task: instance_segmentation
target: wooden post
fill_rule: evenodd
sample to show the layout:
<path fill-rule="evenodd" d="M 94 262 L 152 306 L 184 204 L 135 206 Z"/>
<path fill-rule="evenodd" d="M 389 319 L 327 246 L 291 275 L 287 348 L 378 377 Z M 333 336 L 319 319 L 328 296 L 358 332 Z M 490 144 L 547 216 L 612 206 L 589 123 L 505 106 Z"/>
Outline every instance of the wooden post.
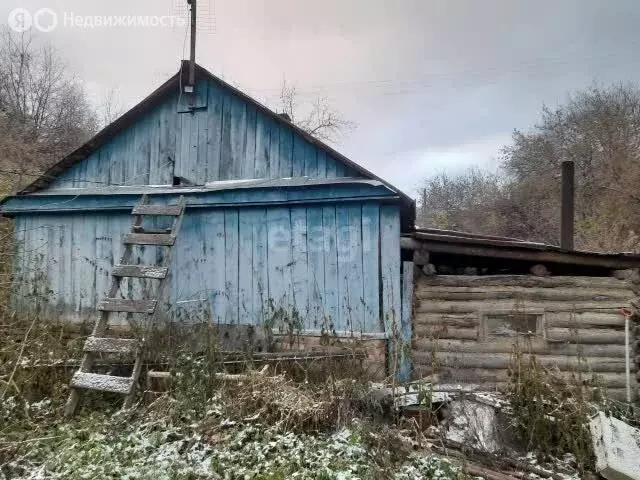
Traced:
<path fill-rule="evenodd" d="M 560 244 L 561 248 L 568 250 L 574 250 L 574 205 L 575 171 L 574 162 L 570 160 L 566 160 L 562 162 L 561 169 L 562 173 L 561 178 L 562 185 L 561 206 L 561 239 Z"/>
<path fill-rule="evenodd" d="M 396 377 L 399 382 L 407 382 L 411 376 L 412 366 L 411 357 L 412 323 L 413 291 L 414 263 L 406 261 L 402 263 L 402 279 L 401 302 L 401 315 L 399 337 L 399 344 L 395 348 L 399 348 L 398 355 L 398 367 Z"/>

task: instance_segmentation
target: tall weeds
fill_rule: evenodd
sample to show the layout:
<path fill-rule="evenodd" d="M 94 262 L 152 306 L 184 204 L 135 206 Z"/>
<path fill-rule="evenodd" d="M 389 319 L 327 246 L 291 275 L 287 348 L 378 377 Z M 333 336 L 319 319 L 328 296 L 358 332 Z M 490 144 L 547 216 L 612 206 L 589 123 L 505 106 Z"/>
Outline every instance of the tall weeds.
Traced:
<path fill-rule="evenodd" d="M 603 393 L 596 380 L 585 379 L 579 372 L 567 379 L 561 376 L 560 372 L 545 368 L 539 364 L 529 348 L 524 347 L 517 341 L 513 348 L 509 373 L 508 396 L 513 412 L 513 419 L 518 435 L 529 451 L 538 451 L 543 457 L 558 456 L 567 453 L 573 454 L 580 470 L 585 472 L 592 464 L 593 455 L 591 438 L 588 427 L 588 418 L 604 401 Z"/>

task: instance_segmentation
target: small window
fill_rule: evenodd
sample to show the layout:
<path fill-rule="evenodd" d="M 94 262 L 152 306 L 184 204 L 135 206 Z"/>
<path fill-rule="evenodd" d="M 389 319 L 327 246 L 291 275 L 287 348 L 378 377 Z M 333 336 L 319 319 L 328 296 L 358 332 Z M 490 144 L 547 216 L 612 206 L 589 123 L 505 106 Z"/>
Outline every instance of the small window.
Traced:
<path fill-rule="evenodd" d="M 543 312 L 512 312 L 488 312 L 483 314 L 481 324 L 484 341 L 485 340 L 516 337 L 526 335 L 538 337 L 543 337 L 544 320 L 544 316 Z"/>

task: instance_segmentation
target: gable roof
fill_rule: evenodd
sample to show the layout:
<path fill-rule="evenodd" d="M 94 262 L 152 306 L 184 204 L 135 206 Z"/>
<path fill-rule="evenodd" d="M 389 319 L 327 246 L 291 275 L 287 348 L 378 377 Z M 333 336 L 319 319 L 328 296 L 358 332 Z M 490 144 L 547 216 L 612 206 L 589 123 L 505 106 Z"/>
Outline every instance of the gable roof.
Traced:
<path fill-rule="evenodd" d="M 41 176 L 21 190 L 18 195 L 33 193 L 46 187 L 58 175 L 89 156 L 115 135 L 124 130 L 138 120 L 141 115 L 158 105 L 166 98 L 187 83 L 188 67 L 188 61 L 182 61 L 181 67 L 178 72 L 143 100 L 105 128 L 84 144 L 45 171 Z M 219 78 L 201 66 L 196 64 L 196 80 L 204 79 L 212 81 L 276 121 L 287 126 L 298 135 L 333 157 L 340 162 L 356 171 L 366 178 L 378 181 L 399 195 L 403 206 L 403 223 L 406 230 L 407 225 L 413 226 L 415 215 L 415 201 L 400 190 L 363 167 L 349 159 L 325 143 L 314 137 L 290 121 L 243 92 Z"/>

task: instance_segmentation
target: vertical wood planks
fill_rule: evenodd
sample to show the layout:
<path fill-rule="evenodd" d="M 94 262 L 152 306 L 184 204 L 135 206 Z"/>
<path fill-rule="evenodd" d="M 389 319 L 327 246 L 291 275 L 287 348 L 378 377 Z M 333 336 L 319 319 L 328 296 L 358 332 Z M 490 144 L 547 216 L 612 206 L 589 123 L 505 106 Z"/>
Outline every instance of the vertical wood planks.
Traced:
<path fill-rule="evenodd" d="M 324 304 L 325 298 L 325 231 L 323 227 L 323 207 L 309 207 L 307 210 L 307 241 L 308 261 L 306 274 L 308 298 L 308 328 L 315 330 L 319 330 L 323 328 L 326 313 Z"/>
<path fill-rule="evenodd" d="M 270 124 L 262 114 L 257 114 L 256 135 L 256 149 L 254 167 L 254 178 L 270 178 L 270 155 L 271 151 L 270 144 L 270 139 L 271 131 Z"/>
<path fill-rule="evenodd" d="M 280 126 L 280 153 L 279 178 L 289 178 L 293 176 L 293 168 L 292 164 L 293 150 L 293 131 L 285 126 Z"/>
<path fill-rule="evenodd" d="M 242 173 L 244 164 L 247 159 L 247 105 L 243 102 L 233 96 L 229 95 L 230 100 L 225 102 L 224 122 L 230 126 L 229 136 L 230 134 L 229 146 L 230 150 L 226 153 L 223 152 L 223 157 L 229 158 L 229 167 L 227 170 L 227 174 L 223 179 L 239 179 L 243 178 Z"/>
<path fill-rule="evenodd" d="M 344 330 L 351 330 L 353 327 L 353 321 L 351 313 L 352 308 L 349 292 L 350 287 L 349 282 L 349 261 L 352 253 L 350 249 L 349 212 L 347 207 L 338 205 L 336 208 L 336 235 L 337 257 L 338 261 L 337 268 L 338 315 L 335 322 L 337 325 L 344 326 Z"/>
<path fill-rule="evenodd" d="M 196 88 L 196 106 L 202 107 L 190 113 L 183 113 L 187 104 L 184 95 L 170 94 L 162 103 L 143 113 L 137 121 L 116 134 L 93 153 L 61 174 L 50 184 L 49 188 L 62 188 L 75 187 L 98 188 L 102 185 L 171 185 L 174 176 L 182 177 L 198 185 L 211 181 L 238 179 L 299 177 L 328 178 L 362 176 L 352 169 L 276 120 L 213 82 L 203 81 Z"/>
<path fill-rule="evenodd" d="M 253 265 L 254 259 L 253 255 L 254 251 L 253 246 L 254 239 L 253 234 L 253 223 L 255 220 L 254 209 L 241 209 L 239 212 L 239 281 L 238 286 L 239 322 L 243 324 L 255 324 L 254 312 L 260 305 L 254 306 L 253 281 Z"/>
<path fill-rule="evenodd" d="M 390 205 L 380 205 L 380 269 L 382 293 L 382 315 L 387 336 L 392 337 L 400 328 L 401 301 L 400 290 L 400 223 L 398 206 Z"/>
<path fill-rule="evenodd" d="M 269 163 L 268 178 L 281 178 L 280 171 L 281 162 L 280 145 L 280 126 L 274 119 L 265 119 L 269 129 L 270 144 L 269 153 Z"/>
<path fill-rule="evenodd" d="M 246 119 L 247 126 L 245 135 L 246 139 L 245 156 L 238 160 L 241 166 L 240 173 L 242 179 L 250 179 L 255 178 L 256 147 L 257 125 L 257 120 L 258 112 L 252 106 L 247 106 Z"/>
<path fill-rule="evenodd" d="M 327 164 L 327 160 L 328 160 L 326 152 L 319 150 L 314 148 L 314 153 L 317 153 L 316 158 L 316 170 L 314 176 L 308 175 L 313 178 L 327 178 L 327 170 L 328 172 Z"/>
<path fill-rule="evenodd" d="M 289 314 L 297 311 L 303 321 L 302 329 L 360 333 L 384 331 L 393 336 L 393 318 L 402 334 L 400 277 L 399 214 L 397 207 L 366 202 L 341 205 L 309 205 L 305 206 L 229 209 L 192 209 L 186 216 L 171 270 L 171 287 L 168 303 L 182 313 L 200 308 L 210 310 L 216 323 L 261 324 L 275 313 L 266 307 L 281 308 Z M 121 255 L 121 237 L 130 227 L 130 214 L 114 212 L 103 214 L 72 214 L 23 217 L 16 222 L 18 239 L 24 238 L 25 250 L 16 261 L 27 283 L 36 279 L 37 269 L 46 266 L 46 283 L 64 316 L 78 321 L 102 296 L 108 284 L 108 274 Z M 140 298 L 150 279 L 124 279 L 122 292 L 130 298 Z M 155 264 L 159 259 L 156 247 L 136 247 L 135 257 L 141 264 Z M 21 291 L 28 293 L 27 285 Z"/>
<path fill-rule="evenodd" d="M 227 299 L 227 307 L 225 317 L 225 323 L 230 324 L 237 324 L 239 320 L 238 315 L 239 311 L 238 296 L 239 266 L 239 252 L 238 248 L 239 240 L 239 216 L 237 208 L 224 211 L 225 223 L 225 295 Z"/>
<path fill-rule="evenodd" d="M 401 295 L 402 299 L 401 312 L 400 344 L 399 349 L 399 364 L 397 374 L 397 378 L 399 382 L 405 382 L 409 380 L 412 371 L 411 354 L 412 327 L 413 321 L 412 315 L 414 266 L 413 262 L 407 261 L 402 263 L 402 276 Z"/>
<path fill-rule="evenodd" d="M 361 204 L 352 204 L 348 207 L 349 217 L 349 250 L 347 275 L 348 281 L 348 292 L 351 315 L 351 331 L 358 333 L 364 332 L 364 296 L 362 240 L 362 209 Z"/>
<path fill-rule="evenodd" d="M 307 142 L 303 138 L 298 136 L 294 136 L 293 141 L 292 173 L 292 177 L 302 177 L 306 175 L 305 164 L 306 146 Z"/>
<path fill-rule="evenodd" d="M 233 108 L 233 98 L 228 94 L 223 94 L 222 117 L 222 124 L 220 144 L 220 150 L 221 148 L 219 175 L 218 180 L 225 180 L 230 178 L 233 170 L 232 143 L 232 133 L 231 133 L 233 122 L 232 112 Z"/>
<path fill-rule="evenodd" d="M 268 300 L 273 303 L 275 308 L 283 308 L 289 312 L 294 305 L 292 297 L 291 286 L 291 265 L 292 261 L 291 252 L 291 234 L 290 213 L 288 208 L 280 207 L 267 209 L 268 245 L 268 269 L 269 287 Z"/>
<path fill-rule="evenodd" d="M 335 328 L 340 320 L 339 307 L 338 261 L 337 235 L 336 220 L 336 208 L 333 206 L 327 206 L 322 208 L 324 237 L 324 250 L 323 250 L 325 265 L 325 283 L 324 287 L 325 295 L 325 313 L 328 323 L 327 328 Z"/>
<path fill-rule="evenodd" d="M 216 323 L 225 323 L 225 317 L 227 310 L 227 299 L 225 293 L 225 259 L 226 255 L 225 248 L 225 214 L 223 210 L 215 210 L 206 212 L 205 229 L 207 242 L 204 250 L 208 260 L 207 279 L 207 288 L 209 295 L 213 318 Z"/>
<path fill-rule="evenodd" d="M 325 152 L 318 152 L 316 148 L 309 143 L 305 141 L 305 145 L 303 157 L 301 159 L 304 163 L 304 171 L 303 169 L 304 176 L 311 178 L 322 178 L 318 173 L 318 158 Z"/>
<path fill-rule="evenodd" d="M 253 310 L 254 324 L 261 326 L 266 319 L 269 290 L 268 265 L 268 252 L 267 248 L 268 244 L 267 213 L 266 209 L 252 209 L 248 211 L 251 222 L 253 235 L 252 254 L 252 274 Z"/>
<path fill-rule="evenodd" d="M 378 204 L 374 203 L 364 203 L 362 206 L 362 260 L 364 327 L 364 331 L 371 332 L 379 331 L 383 326 L 380 319 L 380 283 L 379 279 L 380 265 L 379 238 L 380 240 L 380 208 Z"/>
<path fill-rule="evenodd" d="M 308 271 L 307 222 L 307 209 L 304 207 L 294 207 L 290 209 L 291 225 L 291 282 L 293 301 L 293 305 L 304 323 L 303 328 L 309 328 L 308 321 L 308 308 L 309 304 L 307 275 Z"/>
<path fill-rule="evenodd" d="M 208 108 L 206 112 L 206 149 L 207 147 L 206 158 L 205 177 L 206 181 L 215 181 L 220 179 L 222 140 L 223 116 L 223 98 L 222 93 L 219 88 L 211 84 L 208 90 L 209 99 L 208 100 Z"/>

